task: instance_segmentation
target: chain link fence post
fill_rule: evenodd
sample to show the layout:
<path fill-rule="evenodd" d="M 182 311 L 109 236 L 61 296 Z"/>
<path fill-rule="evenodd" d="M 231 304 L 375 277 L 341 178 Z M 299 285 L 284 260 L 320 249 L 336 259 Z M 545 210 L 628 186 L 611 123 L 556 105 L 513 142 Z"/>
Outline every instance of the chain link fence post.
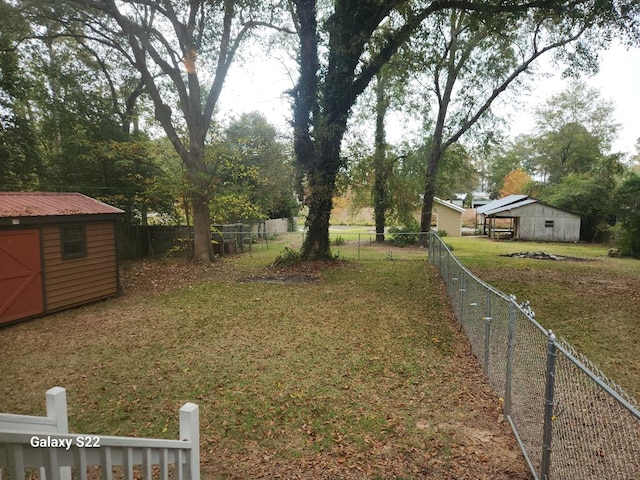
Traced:
<path fill-rule="evenodd" d="M 464 327 L 464 299 L 466 291 L 465 284 L 465 276 L 463 271 L 460 275 L 459 291 L 460 296 L 459 301 L 460 301 L 459 310 L 459 322 L 461 327 Z"/>
<path fill-rule="evenodd" d="M 551 450 L 552 434 L 554 415 L 555 372 L 557 355 L 556 336 L 550 329 L 547 336 L 547 357 L 545 379 L 546 377 L 545 392 L 544 427 L 543 432 L 543 447 L 541 469 L 541 474 L 540 476 L 542 480 L 548 480 L 549 476 L 551 460 Z"/>
<path fill-rule="evenodd" d="M 515 344 L 516 314 L 516 308 L 515 297 L 512 296 L 509 308 L 509 327 L 507 345 L 507 352 L 506 375 L 505 386 L 504 409 L 504 414 L 506 418 L 511 415 L 511 396 L 512 386 L 513 368 Z"/>
<path fill-rule="evenodd" d="M 486 294 L 486 304 L 485 317 L 483 317 L 485 321 L 485 333 L 484 356 L 484 371 L 485 375 L 489 380 L 490 370 L 490 347 L 491 325 L 492 318 L 491 307 L 491 291 L 487 289 Z"/>
<path fill-rule="evenodd" d="M 452 297 L 452 282 L 457 281 L 457 278 L 453 277 L 452 276 L 451 272 L 450 263 L 451 256 L 449 252 L 445 249 L 444 251 L 447 252 L 447 278 L 448 276 L 447 285 L 447 293 L 450 298 Z"/>

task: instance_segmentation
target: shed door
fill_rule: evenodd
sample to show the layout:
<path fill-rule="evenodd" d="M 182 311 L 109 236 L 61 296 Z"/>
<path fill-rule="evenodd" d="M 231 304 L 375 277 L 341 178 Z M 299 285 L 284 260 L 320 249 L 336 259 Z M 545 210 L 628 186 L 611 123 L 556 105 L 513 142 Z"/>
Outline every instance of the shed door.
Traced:
<path fill-rule="evenodd" d="M 39 230 L 0 231 L 0 324 L 42 313 L 43 309 L 41 265 L 40 254 L 40 235 Z"/>

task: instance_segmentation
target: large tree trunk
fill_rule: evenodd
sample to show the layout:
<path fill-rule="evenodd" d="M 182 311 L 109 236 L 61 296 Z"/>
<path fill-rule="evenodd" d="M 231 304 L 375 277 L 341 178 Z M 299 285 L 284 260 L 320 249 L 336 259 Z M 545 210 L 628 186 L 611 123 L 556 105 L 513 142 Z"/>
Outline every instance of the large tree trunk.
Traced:
<path fill-rule="evenodd" d="M 428 158 L 423 191 L 423 198 L 421 215 L 420 230 L 422 234 L 420 237 L 420 245 L 426 247 L 428 243 L 428 236 L 423 233 L 431 231 L 432 212 L 436 187 L 436 181 L 438 169 L 443 153 L 441 148 L 442 140 L 442 135 L 440 134 L 439 138 L 435 138 L 428 152 Z"/>
<path fill-rule="evenodd" d="M 183 151 L 182 161 L 187 167 L 187 178 L 189 185 L 188 197 L 192 206 L 194 236 L 193 253 L 192 260 L 202 262 L 211 262 L 214 258 L 210 228 L 211 223 L 210 212 L 210 190 L 209 183 L 210 175 L 207 174 L 204 162 L 204 137 L 199 138 L 192 134 L 190 151 Z"/>
<path fill-rule="evenodd" d="M 210 226 L 211 223 L 210 218 L 209 197 L 208 193 L 192 193 L 191 200 L 193 210 L 194 244 L 193 260 L 206 263 L 212 261 L 214 257 L 212 248 Z"/>
<path fill-rule="evenodd" d="M 332 257 L 329 239 L 329 223 L 333 202 L 333 196 L 335 192 L 336 179 L 340 166 L 340 148 L 342 139 L 346 130 L 346 114 L 330 124 L 325 128 L 319 129 L 322 133 L 316 140 L 318 150 L 316 161 L 312 164 L 307 164 L 306 169 L 308 188 L 306 200 L 309 210 L 306 222 L 307 233 L 302 248 L 302 258 L 309 260 L 329 259 Z"/>
<path fill-rule="evenodd" d="M 337 174 L 341 165 L 340 152 L 341 142 L 345 132 L 349 109 L 354 101 L 351 97 L 351 84 L 353 77 L 348 66 L 344 67 L 345 59 L 330 55 L 330 70 L 322 87 L 322 93 L 318 95 L 319 83 L 317 74 L 319 67 L 317 47 L 318 43 L 315 0 L 296 0 L 296 8 L 299 26 L 301 69 L 294 96 L 294 145 L 297 162 L 307 181 L 305 196 L 305 202 L 309 209 L 306 224 L 307 233 L 302 248 L 302 257 L 308 260 L 327 259 L 331 258 L 329 235 L 329 220 L 332 208 Z M 332 42 L 336 42 L 334 33 L 332 33 Z"/>
<path fill-rule="evenodd" d="M 213 259 L 210 231 L 211 174 L 204 164 L 204 147 L 208 131 L 227 75 L 236 53 L 249 33 L 265 22 L 253 18 L 251 7 L 259 6 L 260 2 L 249 2 L 241 8 L 240 3 L 234 0 L 219 2 L 152 2 L 144 0 L 125 2 L 116 2 L 112 0 L 97 0 L 88 2 L 74 1 L 83 9 L 88 6 L 101 12 L 118 23 L 121 32 L 108 30 L 103 38 L 124 54 L 141 75 L 140 83 L 129 99 L 133 102 L 143 91 L 149 94 L 154 106 L 156 119 L 162 126 L 168 138 L 186 167 L 189 190 L 186 194 L 192 206 L 194 230 L 194 260 L 207 262 Z M 199 76 L 198 54 L 213 57 L 215 64 L 207 65 L 206 74 Z M 123 117 L 123 123 L 130 124 L 133 103 L 127 103 L 127 113 Z M 121 41 L 126 41 L 132 51 L 126 52 Z M 94 31 L 104 30 L 94 26 Z M 113 39 L 109 40 L 109 33 L 113 34 Z M 188 145 L 184 140 L 188 134 Z"/>
<path fill-rule="evenodd" d="M 384 234 L 386 225 L 386 215 L 390 206 L 389 178 L 391 174 L 391 166 L 386 154 L 386 143 L 385 120 L 387 110 L 389 106 L 389 100 L 385 92 L 387 85 L 386 77 L 380 72 L 376 77 L 377 82 L 375 87 L 376 99 L 376 107 L 375 148 L 373 163 L 374 170 L 373 200 L 376 237 L 376 242 L 383 243 L 385 240 Z"/>
<path fill-rule="evenodd" d="M 333 195 L 335 188 L 335 179 L 326 181 L 322 179 L 326 176 L 319 170 L 315 172 L 309 172 L 307 177 L 308 181 L 307 203 L 309 210 L 306 222 L 306 234 L 302 249 L 302 257 L 309 260 L 326 259 L 331 257 L 329 233 L 329 223 L 333 202 Z"/>

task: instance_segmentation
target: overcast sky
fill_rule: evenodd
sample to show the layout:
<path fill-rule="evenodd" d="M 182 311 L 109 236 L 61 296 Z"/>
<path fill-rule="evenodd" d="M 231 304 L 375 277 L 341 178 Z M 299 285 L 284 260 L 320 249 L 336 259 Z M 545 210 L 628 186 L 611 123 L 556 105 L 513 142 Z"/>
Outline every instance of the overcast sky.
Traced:
<path fill-rule="evenodd" d="M 613 148 L 615 152 L 636 153 L 635 144 L 640 135 L 640 49 L 627 50 L 619 44 L 601 54 L 600 72 L 596 76 L 584 78 L 588 85 L 599 90 L 603 99 L 611 100 L 615 106 L 615 119 L 621 126 L 618 140 L 614 143 Z M 549 77 L 536 79 L 531 94 L 526 97 L 526 104 L 532 107 L 543 104 L 547 99 L 563 90 L 567 81 L 562 79 L 558 73 Z M 511 124 L 511 134 L 514 135 L 531 132 L 533 125 L 532 108 L 524 108 L 512 109 L 511 113 L 514 120 Z"/>
<path fill-rule="evenodd" d="M 221 97 L 221 112 L 223 116 L 253 111 L 260 111 L 273 123 L 283 131 L 288 128 L 291 115 L 290 104 L 287 97 L 283 92 L 293 86 L 292 76 L 296 76 L 296 71 L 289 71 L 284 65 L 292 63 L 288 58 L 258 58 L 241 66 L 233 66 Z M 614 152 L 635 153 L 635 144 L 640 135 L 640 49 L 629 50 L 617 45 L 602 54 L 600 73 L 593 77 L 585 79 L 589 85 L 600 90 L 602 97 L 613 101 L 616 108 L 615 117 L 621 127 L 619 138 L 614 144 Z M 558 74 L 545 78 L 540 77 L 536 80 L 530 94 L 521 98 L 517 107 L 512 107 L 509 134 L 513 136 L 524 133 L 530 133 L 533 126 L 533 119 L 530 114 L 536 105 L 540 105 L 551 96 L 560 92 L 567 84 Z"/>

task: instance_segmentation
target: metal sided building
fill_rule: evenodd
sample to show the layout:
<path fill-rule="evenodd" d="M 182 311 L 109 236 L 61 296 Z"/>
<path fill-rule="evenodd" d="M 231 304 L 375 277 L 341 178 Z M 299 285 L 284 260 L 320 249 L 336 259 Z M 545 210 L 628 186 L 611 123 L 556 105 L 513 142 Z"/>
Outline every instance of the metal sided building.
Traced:
<path fill-rule="evenodd" d="M 118 293 L 119 287 L 115 234 L 115 222 L 121 218 L 124 211 L 78 193 L 0 192 L 0 325 L 65 309 L 112 296 Z"/>
<path fill-rule="evenodd" d="M 501 229 L 496 228 L 496 219 L 511 219 L 510 233 L 511 239 L 553 242 L 578 242 L 580 238 L 581 217 L 577 214 L 546 204 L 534 198 L 526 196 L 516 199 L 512 195 L 511 202 L 497 201 L 484 206 L 482 213 L 490 226 L 488 235 L 496 238 Z"/>

